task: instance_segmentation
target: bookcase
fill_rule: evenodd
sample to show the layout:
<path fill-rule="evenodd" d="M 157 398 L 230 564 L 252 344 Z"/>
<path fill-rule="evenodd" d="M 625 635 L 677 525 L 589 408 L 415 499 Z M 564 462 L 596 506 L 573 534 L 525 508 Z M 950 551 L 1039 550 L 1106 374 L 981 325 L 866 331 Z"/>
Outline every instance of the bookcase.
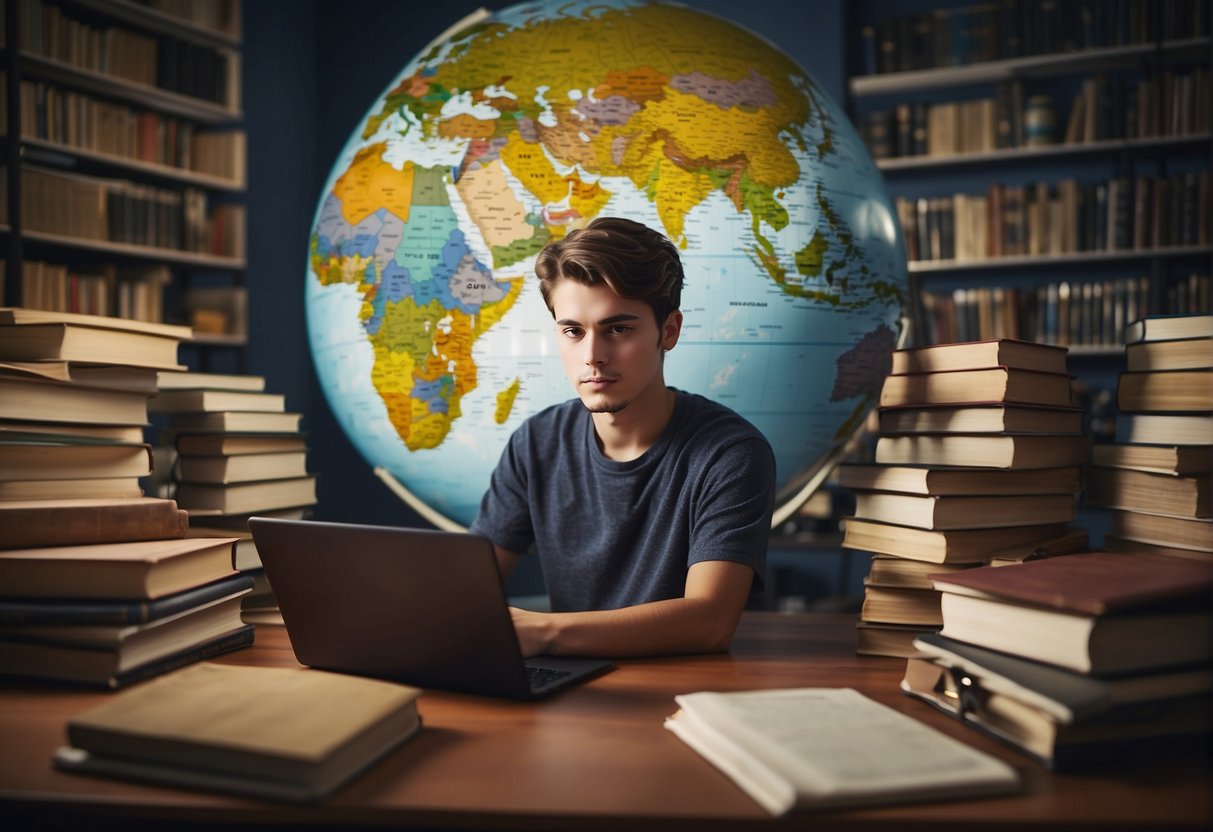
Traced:
<path fill-rule="evenodd" d="M 241 0 L 14 0 L 6 3 L 0 31 L 3 47 L 0 116 L 4 155 L 0 163 L 0 241 L 3 245 L 0 279 L 4 304 L 192 324 L 196 339 L 183 347 L 182 359 L 193 365 L 243 368 L 243 346 L 247 338 L 244 278 L 246 262 L 246 139 L 241 124 Z"/>
<path fill-rule="evenodd" d="M 886 179 L 905 234 L 918 324 L 912 338 L 918 344 L 1010 336 L 1066 345 L 1077 361 L 1116 361 L 1125 323 L 1147 313 L 1207 312 L 1210 307 L 1213 98 L 1208 0 L 996 0 L 992 2 L 893 2 L 870 0 L 849 5 L 848 107 Z"/>

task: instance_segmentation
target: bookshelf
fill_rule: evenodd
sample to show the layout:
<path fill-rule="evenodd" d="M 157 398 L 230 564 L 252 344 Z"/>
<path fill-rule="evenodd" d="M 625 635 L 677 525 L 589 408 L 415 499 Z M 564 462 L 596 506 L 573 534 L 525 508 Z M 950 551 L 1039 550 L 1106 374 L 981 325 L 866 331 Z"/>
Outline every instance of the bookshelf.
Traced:
<path fill-rule="evenodd" d="M 884 175 L 906 234 L 920 343 L 1013 336 L 1064 344 L 1080 359 L 1119 360 L 1123 323 L 1145 313 L 1209 311 L 1213 250 L 1210 185 L 1213 156 L 1213 92 L 1210 85 L 1209 3 L 1172 0 L 1056 3 L 1022 0 L 995 3 L 867 1 L 850 8 L 847 105 Z"/>
<path fill-rule="evenodd" d="M 0 207 L 4 303 L 195 325 L 197 338 L 183 348 L 182 360 L 208 368 L 213 359 L 242 369 L 247 332 L 244 310 L 246 149 L 241 97 L 241 0 L 18 0 L 4 5 L 0 117 L 4 152 L 0 177 L 4 192 Z M 192 298 L 205 295 L 211 302 L 201 314 L 191 306 Z"/>

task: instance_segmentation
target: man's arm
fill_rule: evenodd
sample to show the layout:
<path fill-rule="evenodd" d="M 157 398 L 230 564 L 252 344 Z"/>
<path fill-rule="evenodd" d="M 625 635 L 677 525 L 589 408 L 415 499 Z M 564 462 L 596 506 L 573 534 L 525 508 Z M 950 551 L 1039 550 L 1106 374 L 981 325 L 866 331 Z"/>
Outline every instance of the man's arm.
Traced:
<path fill-rule="evenodd" d="M 539 655 L 628 656 L 727 651 L 748 598 L 754 574 L 748 565 L 725 561 L 704 561 L 692 565 L 688 571 L 684 597 L 647 603 L 615 610 L 562 613 L 540 613 L 510 608 L 523 656 Z M 499 563 L 509 553 L 498 549 Z"/>

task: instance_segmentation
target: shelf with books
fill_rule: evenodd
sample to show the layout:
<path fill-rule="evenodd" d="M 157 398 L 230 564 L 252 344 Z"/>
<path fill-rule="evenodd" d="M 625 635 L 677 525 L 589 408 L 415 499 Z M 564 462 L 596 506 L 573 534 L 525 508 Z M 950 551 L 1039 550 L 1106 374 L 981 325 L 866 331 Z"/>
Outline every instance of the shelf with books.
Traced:
<path fill-rule="evenodd" d="M 849 9 L 848 107 L 888 184 L 905 237 L 918 323 L 913 338 L 918 344 L 1006 337 L 1026 338 L 1067 345 L 1083 358 L 1116 357 L 1126 323 L 1144 314 L 1201 311 L 1210 307 L 1209 276 L 1212 270 L 1213 98 L 1209 3 L 1178 2 L 1108 4 L 1085 0 L 1062 4 L 1012 0 L 993 4 L 956 0 L 914 4 L 864 0 Z M 1099 361 L 1085 361 L 1083 374 L 1101 375 Z"/>
<path fill-rule="evenodd" d="M 0 232 L 6 251 L 5 305 L 58 304 L 65 311 L 87 310 L 121 317 L 139 311 L 186 323 L 188 310 L 171 300 L 193 287 L 200 275 L 242 287 L 245 267 L 245 135 L 241 125 L 241 0 L 20 0 L 5 7 L 4 91 L 5 157 L 0 168 L 4 189 Z M 243 347 L 246 333 L 228 332 L 190 342 L 195 347 L 224 349 Z M 141 282 L 128 276 L 150 267 L 167 269 L 168 281 Z M 149 300 L 143 290 L 160 286 L 162 297 Z M 44 275 L 56 283 L 50 287 L 36 285 Z"/>

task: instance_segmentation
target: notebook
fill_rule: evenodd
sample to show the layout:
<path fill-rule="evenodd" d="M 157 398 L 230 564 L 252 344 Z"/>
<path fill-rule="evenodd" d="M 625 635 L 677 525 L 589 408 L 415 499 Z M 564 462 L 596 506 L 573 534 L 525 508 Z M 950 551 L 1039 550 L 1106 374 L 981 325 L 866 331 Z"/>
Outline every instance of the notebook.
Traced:
<path fill-rule="evenodd" d="M 248 523 L 298 661 L 310 667 L 402 682 L 419 687 L 515 699 L 537 699 L 612 668 L 610 662 L 597 659 L 543 656 L 522 659 L 490 541 L 479 535 L 419 529 L 252 517 Z"/>

